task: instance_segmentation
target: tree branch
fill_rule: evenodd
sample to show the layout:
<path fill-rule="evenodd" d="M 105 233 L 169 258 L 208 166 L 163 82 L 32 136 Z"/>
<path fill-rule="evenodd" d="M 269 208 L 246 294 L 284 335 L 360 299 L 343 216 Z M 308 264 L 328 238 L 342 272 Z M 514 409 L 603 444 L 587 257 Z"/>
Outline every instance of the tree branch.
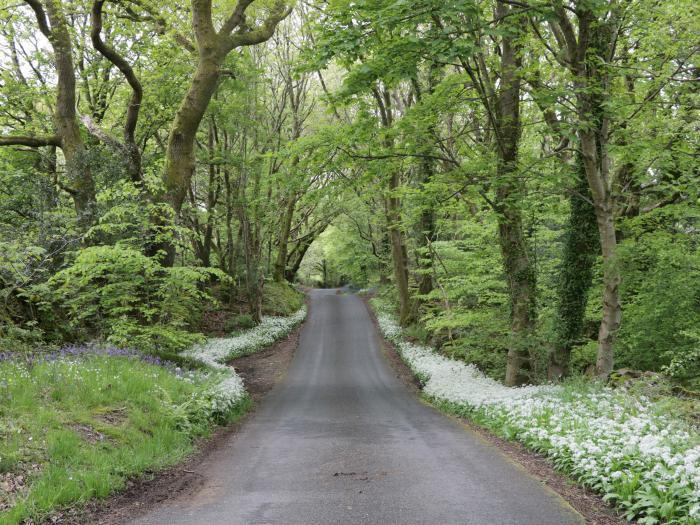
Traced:
<path fill-rule="evenodd" d="M 42 5 L 39 0 L 24 0 L 32 9 L 35 13 L 40 31 L 48 38 L 49 38 L 51 34 L 51 30 L 49 27 L 46 14 Z"/>
<path fill-rule="evenodd" d="M 98 52 L 119 69 L 132 89 L 132 96 L 127 111 L 126 119 L 124 127 L 124 135 L 125 143 L 135 146 L 135 140 L 134 135 L 138 119 L 141 103 L 143 96 L 143 90 L 141 84 L 129 63 L 110 46 L 105 43 L 101 38 L 102 24 L 102 10 L 105 0 L 94 0 L 91 14 L 91 40 L 94 47 Z"/>
<path fill-rule="evenodd" d="M 292 7 L 286 7 L 284 0 L 278 0 L 275 4 L 272 10 L 262 25 L 252 30 L 236 32 L 232 35 L 223 35 L 225 48 L 229 51 L 235 48 L 243 46 L 252 46 L 266 41 L 271 38 L 278 24 L 288 16 L 292 11 Z M 248 1 L 246 0 L 239 0 L 242 2 Z"/>
<path fill-rule="evenodd" d="M 245 11 L 254 0 L 239 0 L 230 16 L 224 23 L 219 32 L 219 36 L 228 36 L 235 28 L 240 26 L 245 20 Z"/>
<path fill-rule="evenodd" d="M 85 126 L 89 133 L 108 146 L 121 153 L 126 153 L 126 146 L 115 138 L 99 127 L 99 125 L 92 120 L 90 116 L 86 115 L 81 115 L 80 120 Z"/>
<path fill-rule="evenodd" d="M 48 146 L 54 146 L 61 147 L 61 142 L 59 136 L 52 136 L 0 136 L 0 146 L 10 146 L 17 145 L 26 146 L 34 148 Z"/>

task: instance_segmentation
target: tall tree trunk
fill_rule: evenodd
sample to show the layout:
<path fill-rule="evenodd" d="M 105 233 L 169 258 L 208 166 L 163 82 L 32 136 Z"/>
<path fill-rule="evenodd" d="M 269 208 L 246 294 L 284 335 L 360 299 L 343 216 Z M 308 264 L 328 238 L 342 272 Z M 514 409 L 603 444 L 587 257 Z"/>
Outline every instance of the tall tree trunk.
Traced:
<path fill-rule="evenodd" d="M 285 276 L 286 280 L 293 283 L 305 255 L 313 242 L 314 238 L 309 239 L 311 240 L 304 241 L 302 245 L 291 255 L 286 265 Z"/>
<path fill-rule="evenodd" d="M 379 282 L 380 286 L 388 285 L 390 282 L 390 274 L 394 271 L 387 262 L 391 255 L 391 243 L 388 228 L 382 235 L 380 243 L 380 255 L 377 260 L 378 264 Z"/>
<path fill-rule="evenodd" d="M 420 173 L 420 187 L 423 195 L 428 200 L 422 203 L 419 225 L 420 229 L 418 241 L 418 265 L 420 271 L 417 278 L 419 295 L 424 296 L 430 293 L 433 289 L 433 252 L 432 243 L 436 240 L 435 207 L 434 199 L 425 191 L 426 187 L 432 180 L 435 173 L 436 160 L 426 155 L 420 159 L 419 167 Z M 435 93 L 435 88 L 439 82 L 440 70 L 437 64 L 431 62 L 427 75 L 427 92 L 431 95 Z M 417 102 L 421 102 L 423 98 L 422 90 L 418 77 L 412 80 Z M 434 125 L 431 125 L 428 129 L 430 135 L 438 135 Z M 434 153 L 432 145 L 427 148 L 426 153 L 430 154 Z"/>
<path fill-rule="evenodd" d="M 603 290 L 601 323 L 599 328 L 596 367 L 596 375 L 606 379 L 612 370 L 614 362 L 614 341 L 621 322 L 621 305 L 619 291 L 621 277 L 616 262 L 617 244 L 615 218 L 615 198 L 613 194 L 608 151 L 609 120 L 606 115 L 605 98 L 609 88 L 604 62 L 614 44 L 613 25 L 609 22 L 598 21 L 592 11 L 585 7 L 579 15 L 579 35 L 577 56 L 582 58 L 575 64 L 577 105 L 579 124 L 578 134 L 583 162 L 594 205 L 603 261 Z"/>
<path fill-rule="evenodd" d="M 420 226 L 419 245 L 422 249 L 423 253 L 419 254 L 420 268 L 420 272 L 418 278 L 418 290 L 420 295 L 424 296 L 430 293 L 433 289 L 433 260 L 431 248 L 432 244 L 436 239 L 435 216 L 435 210 L 432 202 L 424 204 L 421 211 L 420 220 Z M 434 160 L 425 158 L 421 162 L 422 181 L 420 185 L 425 186 L 432 179 L 434 172 Z"/>
<path fill-rule="evenodd" d="M 195 137 L 200 123 L 216 88 L 220 73 L 219 69 L 224 57 L 209 48 L 205 47 L 200 50 L 199 63 L 191 81 L 190 87 L 177 112 L 170 131 L 167 145 L 164 181 L 168 199 L 176 214 L 179 215 L 187 193 L 195 167 Z"/>
<path fill-rule="evenodd" d="M 410 296 L 408 273 L 408 263 L 404 237 L 401 226 L 400 200 L 394 193 L 398 189 L 400 182 L 400 175 L 396 170 L 390 178 L 389 195 L 386 199 L 386 217 L 392 256 L 395 282 L 399 297 L 399 318 L 401 326 L 406 326 L 414 321 L 414 313 Z"/>
<path fill-rule="evenodd" d="M 496 102 L 497 148 L 498 157 L 497 168 L 496 206 L 499 213 L 499 237 L 505 272 L 507 277 L 511 308 L 511 339 L 508 350 L 506 369 L 506 384 L 512 386 L 529 381 L 528 371 L 532 367 L 529 353 L 530 337 L 535 324 L 536 286 L 536 275 L 531 259 L 530 251 L 523 231 L 520 201 L 524 195 L 524 185 L 518 176 L 518 150 L 521 132 L 519 96 L 521 87 L 519 70 L 522 66 L 521 51 L 511 27 L 502 36 L 500 84 Z M 512 10 L 504 1 L 498 1 L 496 14 L 504 24 Z"/>
<path fill-rule="evenodd" d="M 505 272 L 507 276 L 511 308 L 511 339 L 508 350 L 506 369 L 506 384 L 510 386 L 520 385 L 528 381 L 531 362 L 529 350 L 530 340 L 535 323 L 536 287 L 536 277 L 522 229 L 522 222 L 519 210 L 506 207 L 501 212 L 502 217 L 499 223 L 499 237 Z M 501 188 L 497 191 L 500 202 L 515 197 L 509 188 Z"/>
<path fill-rule="evenodd" d="M 594 207 L 590 203 L 591 195 L 580 151 L 576 156 L 574 167 L 576 178 L 576 185 L 569 199 L 570 209 L 563 252 L 562 265 L 559 280 L 559 291 L 556 333 L 553 349 L 549 357 L 548 376 L 549 380 L 558 380 L 568 374 L 572 347 L 580 338 L 587 304 L 588 294 L 592 281 L 594 264 L 599 250 L 599 240 Z"/>
<path fill-rule="evenodd" d="M 288 245 L 292 222 L 296 205 L 297 197 L 296 192 L 292 192 L 287 201 L 285 211 L 280 226 L 278 251 L 274 268 L 273 278 L 277 282 L 283 282 L 286 278 L 286 268 L 288 252 Z"/>
<path fill-rule="evenodd" d="M 245 265 L 246 287 L 248 310 L 256 324 L 261 322 L 262 316 L 262 290 L 264 282 L 263 280 L 264 276 L 259 267 L 259 244 L 254 233 L 246 212 L 244 210 L 240 216 L 242 232 L 242 241 Z"/>
<path fill-rule="evenodd" d="M 582 152 L 587 178 L 593 197 L 603 262 L 603 281 L 602 316 L 598 338 L 598 347 L 596 363 L 596 375 L 602 378 L 607 378 L 613 368 L 615 338 L 621 322 L 621 305 L 619 293 L 621 278 L 616 262 L 616 251 L 617 245 L 613 197 L 609 188 L 606 164 L 598 150 L 600 145 L 596 139 L 596 133 L 587 128 L 579 132 Z M 586 115 L 591 115 L 586 108 Z"/>

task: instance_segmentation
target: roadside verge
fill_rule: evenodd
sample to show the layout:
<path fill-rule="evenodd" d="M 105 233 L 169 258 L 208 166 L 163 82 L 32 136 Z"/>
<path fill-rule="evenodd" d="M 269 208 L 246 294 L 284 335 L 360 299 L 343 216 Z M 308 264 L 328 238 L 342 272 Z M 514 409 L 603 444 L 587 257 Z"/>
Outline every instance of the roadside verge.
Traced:
<path fill-rule="evenodd" d="M 420 382 L 425 399 L 447 414 L 460 417 L 465 424 L 499 447 L 562 495 L 592 523 L 624 523 L 602 501 L 614 503 L 628 518 L 639 518 L 641 523 L 696 524 L 694 516 L 699 483 L 697 435 L 669 415 L 659 414 L 649 400 L 637 398 L 621 390 L 588 384 L 531 387 L 510 389 L 486 377 L 472 366 L 450 359 L 428 347 L 408 341 L 393 317 L 389 306 L 373 299 L 374 317 L 380 332 L 402 362 Z"/>

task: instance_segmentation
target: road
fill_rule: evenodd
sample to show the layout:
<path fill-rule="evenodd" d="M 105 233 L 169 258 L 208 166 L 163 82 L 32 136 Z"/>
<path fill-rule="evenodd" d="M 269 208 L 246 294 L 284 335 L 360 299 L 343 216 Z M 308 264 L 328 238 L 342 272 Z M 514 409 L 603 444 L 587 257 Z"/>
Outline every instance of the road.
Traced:
<path fill-rule="evenodd" d="M 420 401 L 397 377 L 381 353 L 379 339 L 364 304 L 357 296 L 316 289 L 311 295 L 310 316 L 302 330 L 298 349 L 284 380 L 265 398 L 257 412 L 217 455 L 198 493 L 166 501 L 133 523 L 144 525 L 240 524 L 282 524 L 286 525 L 375 524 L 580 525 L 585 521 L 558 496 L 468 429 Z"/>

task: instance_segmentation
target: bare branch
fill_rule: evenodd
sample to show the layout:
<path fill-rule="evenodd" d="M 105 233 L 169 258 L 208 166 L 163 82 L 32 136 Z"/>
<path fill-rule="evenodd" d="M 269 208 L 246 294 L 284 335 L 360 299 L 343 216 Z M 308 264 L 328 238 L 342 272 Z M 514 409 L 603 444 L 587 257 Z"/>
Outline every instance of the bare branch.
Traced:
<path fill-rule="evenodd" d="M 34 148 L 48 146 L 55 146 L 60 147 L 61 143 L 59 137 L 54 135 L 55 136 L 0 136 L 0 146 L 10 146 L 17 145 L 26 146 Z"/>
<path fill-rule="evenodd" d="M 40 30 L 48 39 L 51 34 L 51 30 L 49 27 L 46 14 L 42 5 L 39 0 L 24 0 L 32 9 L 35 13 Z"/>

